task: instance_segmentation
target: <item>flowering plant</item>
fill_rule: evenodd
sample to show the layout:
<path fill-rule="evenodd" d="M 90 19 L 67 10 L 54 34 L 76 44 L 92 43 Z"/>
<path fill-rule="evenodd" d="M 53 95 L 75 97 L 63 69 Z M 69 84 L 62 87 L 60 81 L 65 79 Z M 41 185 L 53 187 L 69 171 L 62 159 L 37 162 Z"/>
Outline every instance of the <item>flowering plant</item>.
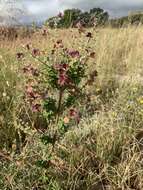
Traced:
<path fill-rule="evenodd" d="M 77 125 L 79 124 L 81 118 L 81 114 L 79 109 L 79 103 L 86 97 L 85 90 L 86 85 L 91 85 L 94 81 L 95 77 L 97 76 L 97 72 L 95 71 L 88 76 L 87 75 L 88 59 L 95 59 L 95 53 L 90 49 L 85 48 L 85 52 L 84 57 L 78 50 L 65 48 L 62 40 L 59 40 L 54 43 L 53 48 L 48 56 L 45 52 L 39 50 L 39 49 L 31 48 L 30 45 L 26 45 L 27 50 L 31 56 L 36 62 L 40 63 L 40 70 L 31 64 L 27 65 L 23 68 L 23 72 L 28 76 L 27 82 L 25 90 L 25 97 L 31 106 L 32 112 L 41 113 L 47 121 L 47 129 L 45 133 L 41 137 L 41 141 L 45 144 L 52 144 L 52 152 L 56 143 L 61 137 L 68 130 L 70 126 Z M 90 42 L 90 38 L 92 38 L 92 34 L 87 32 L 86 36 L 88 39 L 88 43 Z M 23 58 L 24 56 L 22 53 L 17 55 L 18 59 Z"/>

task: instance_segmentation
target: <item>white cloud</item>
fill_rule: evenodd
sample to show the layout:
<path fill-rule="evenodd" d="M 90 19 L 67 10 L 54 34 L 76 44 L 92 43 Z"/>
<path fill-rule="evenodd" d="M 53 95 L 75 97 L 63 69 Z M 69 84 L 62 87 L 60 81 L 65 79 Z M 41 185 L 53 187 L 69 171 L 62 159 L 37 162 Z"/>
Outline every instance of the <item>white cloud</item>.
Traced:
<path fill-rule="evenodd" d="M 83 10 L 87 10 L 95 7 L 99 7 L 104 9 L 108 11 L 113 16 L 117 16 L 124 15 L 128 14 L 129 11 L 139 10 L 143 9 L 143 0 L 51 0 L 40 0 L 42 1 L 36 0 L 28 0 L 26 1 L 30 11 L 37 17 L 39 16 L 40 17 L 45 18 L 49 16 L 55 15 L 59 10 L 62 10 L 68 8 L 79 8 Z"/>
<path fill-rule="evenodd" d="M 110 12 L 110 14 L 114 16 L 115 15 L 120 16 L 118 15 L 126 14 L 130 11 L 138 10 L 143 9 L 143 0 L 70 0 L 59 0 L 60 4 L 60 6 L 67 7 L 77 7 L 85 10 L 88 9 L 95 7 L 99 7 L 104 9 Z"/>
<path fill-rule="evenodd" d="M 26 17 L 27 21 L 36 20 L 43 20 L 47 18 L 57 14 L 60 10 L 63 10 L 67 8 L 79 8 L 83 10 L 88 10 L 95 7 L 99 7 L 104 9 L 108 11 L 112 16 L 119 16 L 128 14 L 129 11 L 140 10 L 142 9 L 143 11 L 143 0 L 23 0 L 19 1 L 15 0 L 0 0 L 0 5 L 2 5 L 3 1 L 5 4 L 9 2 L 13 2 L 16 4 L 24 3 L 22 4 L 25 6 L 24 9 L 26 13 L 29 18 Z M 4 10 L 7 8 L 5 6 L 5 9 L 3 9 L 0 10 L 1 14 L 0 15 L 4 14 Z M 9 15 L 12 15 L 12 12 L 9 12 Z"/>
<path fill-rule="evenodd" d="M 40 0 L 42 1 L 36 0 L 27 0 L 24 2 L 28 9 L 29 13 L 31 13 L 31 16 L 37 19 L 38 20 L 46 19 L 48 17 L 52 16 L 56 14 L 60 11 L 60 8 L 58 0 Z"/>

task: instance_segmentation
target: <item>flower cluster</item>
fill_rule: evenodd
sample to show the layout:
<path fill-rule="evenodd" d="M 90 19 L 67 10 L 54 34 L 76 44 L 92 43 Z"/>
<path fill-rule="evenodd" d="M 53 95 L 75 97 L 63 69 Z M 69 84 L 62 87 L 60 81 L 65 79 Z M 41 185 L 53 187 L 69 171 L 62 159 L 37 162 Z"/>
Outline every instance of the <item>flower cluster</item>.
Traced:
<path fill-rule="evenodd" d="M 32 51 L 32 55 L 34 58 L 38 56 L 40 56 L 40 50 L 38 49 L 33 49 Z"/>
<path fill-rule="evenodd" d="M 79 58 L 80 56 L 80 55 L 79 51 L 75 50 L 69 50 L 67 51 L 68 55 L 69 55 L 73 58 Z"/>
<path fill-rule="evenodd" d="M 62 40 L 60 39 L 61 40 L 57 40 L 56 43 L 55 42 L 53 48 L 56 49 L 60 48 L 64 48 L 64 46 Z"/>
<path fill-rule="evenodd" d="M 79 111 L 76 110 L 78 109 L 71 108 L 69 111 L 69 116 L 71 119 L 75 119 L 77 123 L 77 125 L 80 121 L 80 115 Z"/>
<path fill-rule="evenodd" d="M 39 93 L 37 80 L 34 80 L 34 78 L 38 78 L 40 75 L 39 70 L 35 67 L 30 64 L 23 67 L 23 73 L 28 77 L 26 86 L 25 87 L 25 97 L 27 101 L 31 106 L 31 110 L 34 112 L 40 112 L 41 110 L 41 98 L 42 98 L 40 93 Z M 33 77 L 33 79 L 30 78 Z"/>
<path fill-rule="evenodd" d="M 33 85 L 30 81 L 30 83 L 26 85 L 25 90 L 26 100 L 28 101 L 31 106 L 32 111 L 35 112 L 40 112 L 41 110 L 41 96 L 37 90 L 35 89 L 35 85 Z"/>
<path fill-rule="evenodd" d="M 58 73 L 58 85 L 62 86 L 60 87 L 67 85 L 68 85 L 69 81 L 69 78 L 67 73 L 68 69 L 68 64 L 64 63 L 62 64 L 61 62 L 60 64 L 56 64 L 54 67 L 55 69 Z"/>

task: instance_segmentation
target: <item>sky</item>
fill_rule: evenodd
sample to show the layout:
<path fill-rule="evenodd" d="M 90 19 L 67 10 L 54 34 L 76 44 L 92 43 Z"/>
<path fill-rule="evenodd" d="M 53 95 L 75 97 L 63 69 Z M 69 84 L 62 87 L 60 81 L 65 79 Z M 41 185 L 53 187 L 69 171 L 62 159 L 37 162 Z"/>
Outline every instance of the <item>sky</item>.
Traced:
<path fill-rule="evenodd" d="M 116 17 L 124 15 L 127 15 L 130 11 L 143 10 L 143 0 L 27 0 L 25 1 L 24 1 L 27 7 L 29 12 L 37 19 L 43 19 L 47 17 L 52 16 L 58 13 L 58 12 L 67 8 L 79 8 L 83 10 L 89 10 L 90 8 L 99 7 L 104 9 L 108 11 L 112 17 Z"/>
<path fill-rule="evenodd" d="M 143 10 L 143 0 L 21 0 L 0 0 L 0 7 L 3 2 L 5 2 L 5 7 L 8 5 L 6 5 L 9 1 L 13 2 L 15 1 L 15 5 L 21 3 L 22 6 L 26 16 L 28 16 L 29 21 L 32 20 L 40 21 L 44 20 L 49 17 L 56 15 L 60 11 L 62 11 L 67 8 L 79 8 L 83 10 L 88 10 L 95 7 L 99 7 L 104 9 L 110 13 L 111 17 L 117 17 L 125 15 L 132 11 Z M 3 8 L 3 11 L 0 11 L 2 15 L 4 10 Z M 8 14 L 11 14 L 10 10 Z"/>

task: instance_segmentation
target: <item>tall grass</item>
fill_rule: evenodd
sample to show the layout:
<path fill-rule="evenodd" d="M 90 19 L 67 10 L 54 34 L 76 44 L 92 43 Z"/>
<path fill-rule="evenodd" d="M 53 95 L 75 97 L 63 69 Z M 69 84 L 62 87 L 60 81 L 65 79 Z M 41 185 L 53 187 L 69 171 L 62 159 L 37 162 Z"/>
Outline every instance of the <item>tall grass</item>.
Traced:
<path fill-rule="evenodd" d="M 0 189 L 23 190 L 62 190 L 66 189 L 77 190 L 134 190 L 143 190 L 143 176 L 142 153 L 143 147 L 142 143 L 143 133 L 143 76 L 143 59 L 142 48 L 143 44 L 142 27 L 131 27 L 124 29 L 98 29 L 94 33 L 96 41 L 93 41 L 91 45 L 95 50 L 96 54 L 96 59 L 94 64 L 89 65 L 89 71 L 96 67 L 99 74 L 93 87 L 87 89 L 92 96 L 92 101 L 95 102 L 95 110 L 91 115 L 87 112 L 78 127 L 74 127 L 70 130 L 56 147 L 55 154 L 50 168 L 39 168 L 36 164 L 37 160 L 44 160 L 48 159 L 48 148 L 41 143 L 39 139 L 39 135 L 33 127 L 34 118 L 30 117 L 30 122 L 22 124 L 20 118 L 23 117 L 29 118 L 28 107 L 25 107 L 22 97 L 23 83 L 24 81 L 21 70 L 21 66 L 16 60 L 14 56 L 18 48 L 30 41 L 34 47 L 38 47 L 43 49 L 47 48 L 48 51 L 56 39 L 62 39 L 69 47 L 73 46 L 79 49 L 86 43 L 83 37 L 78 34 L 76 30 L 53 30 L 48 33 L 46 37 L 41 37 L 39 33 L 29 39 L 18 39 L 12 42 L 8 41 L 1 44 L 0 56 L 0 118 Z M 18 127 L 27 134 L 27 142 L 20 155 L 14 154 L 16 147 L 16 131 Z M 71 42 L 69 38 L 72 34 L 79 39 L 79 43 Z M 11 50 L 7 54 L 7 49 Z"/>

